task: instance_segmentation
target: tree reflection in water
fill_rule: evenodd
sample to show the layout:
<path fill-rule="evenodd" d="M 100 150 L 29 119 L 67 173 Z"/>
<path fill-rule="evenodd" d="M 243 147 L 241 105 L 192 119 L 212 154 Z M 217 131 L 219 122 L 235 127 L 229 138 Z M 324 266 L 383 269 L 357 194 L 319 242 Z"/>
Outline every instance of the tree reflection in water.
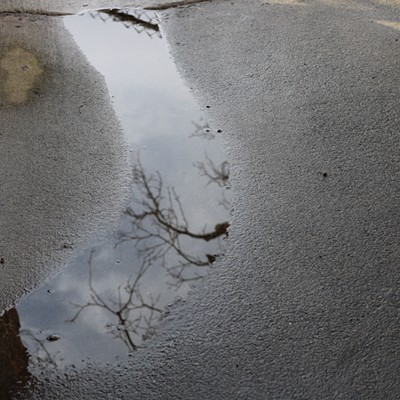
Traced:
<path fill-rule="evenodd" d="M 176 190 L 171 186 L 165 186 L 160 172 L 146 173 L 138 155 L 136 155 L 133 168 L 133 187 L 134 199 L 125 212 L 124 227 L 117 234 L 115 249 L 128 242 L 135 247 L 140 268 L 124 284 L 117 287 L 113 295 L 107 295 L 97 289 L 93 275 L 95 270 L 94 260 L 95 250 L 91 252 L 88 262 L 89 272 L 89 290 L 90 300 L 84 304 L 75 304 L 77 310 L 70 322 L 76 321 L 89 308 L 98 307 L 115 317 L 117 324 L 108 324 L 107 330 L 116 338 L 121 340 L 130 351 L 137 350 L 138 342 L 143 342 L 155 333 L 155 325 L 165 312 L 165 308 L 158 304 L 160 294 L 142 290 L 141 283 L 152 268 L 165 270 L 170 288 L 180 289 L 181 284 L 198 280 L 205 275 L 201 270 L 212 265 L 221 250 L 220 240 L 228 235 L 229 222 L 225 221 L 217 223 L 212 230 L 203 229 L 198 231 L 192 228 L 186 213 L 186 208 Z M 207 185 L 214 183 L 221 187 L 228 187 L 229 172 L 226 161 L 217 166 L 207 155 L 206 161 L 193 164 L 199 171 L 200 175 L 207 178 Z M 229 202 L 221 194 L 222 200 L 218 203 L 229 210 Z M 195 242 L 200 242 L 211 246 L 196 246 Z"/>
<path fill-rule="evenodd" d="M 167 270 L 177 285 L 185 281 L 198 279 L 198 275 L 188 276 L 183 275 L 186 269 L 193 266 L 201 267 L 208 266 L 215 259 L 215 255 L 209 254 L 201 255 L 193 254 L 191 245 L 183 241 L 186 239 L 201 240 L 207 242 L 227 235 L 229 223 L 225 222 L 217 223 L 212 231 L 206 231 L 204 227 L 200 233 L 191 229 L 181 200 L 173 187 L 164 188 L 161 173 L 146 174 L 140 160 L 137 156 L 133 172 L 134 189 L 135 197 L 132 204 L 125 212 L 132 228 L 127 232 L 120 232 L 117 244 L 129 240 L 134 240 L 139 253 L 144 255 L 152 263 L 157 262 Z M 218 184 L 222 173 L 216 174 L 214 178 L 211 173 L 207 175 Z M 176 262 L 171 265 L 168 257 L 171 252 Z M 203 164 L 205 172 L 207 167 Z"/>
<path fill-rule="evenodd" d="M 153 299 L 151 293 L 145 301 L 140 290 L 140 282 L 146 272 L 151 266 L 151 261 L 144 259 L 135 277 L 130 277 L 123 287 L 121 284 L 117 289 L 117 301 L 111 298 L 107 298 L 100 293 L 95 287 L 93 281 L 93 250 L 89 258 L 89 288 L 91 301 L 83 305 L 75 305 L 79 309 L 69 322 L 75 322 L 85 309 L 92 307 L 99 307 L 117 317 L 117 327 L 108 324 L 109 332 L 113 334 L 115 338 L 120 339 L 127 347 L 131 351 L 137 350 L 137 346 L 134 341 L 134 335 L 140 335 L 144 341 L 152 336 L 154 332 L 153 326 L 164 310 L 156 307 L 157 299 Z"/>
<path fill-rule="evenodd" d="M 127 356 L 127 350 L 133 351 L 154 334 L 157 322 L 168 310 L 168 305 L 176 299 L 186 296 L 192 282 L 201 278 L 221 253 L 223 240 L 228 235 L 230 203 L 224 194 L 229 186 L 229 173 L 227 163 L 212 162 L 213 157 L 220 157 L 219 145 L 214 142 L 207 146 L 208 155 L 202 161 L 192 164 L 193 160 L 206 149 L 205 143 L 217 138 L 216 133 L 202 119 L 186 95 L 181 99 L 174 95 L 180 92 L 179 86 L 171 88 L 160 87 L 160 102 L 155 102 L 155 110 L 170 109 L 163 103 L 176 104 L 162 124 L 168 127 L 162 135 L 152 133 L 153 127 L 142 137 L 132 139 L 132 144 L 137 148 L 156 146 L 149 151 L 149 155 L 159 154 L 158 169 L 169 169 L 168 177 L 158 172 L 150 172 L 143 157 L 143 166 L 137 156 L 134 168 L 133 201 L 125 212 L 121 228 L 116 236 L 76 258 L 62 274 L 29 295 L 19 306 L 23 329 L 19 330 L 24 344 L 29 350 L 31 373 L 37 373 L 36 367 L 54 368 L 78 364 L 87 360 L 110 361 Z M 155 45 L 161 36 L 156 15 L 138 10 L 105 10 L 91 13 L 93 18 L 117 22 L 142 34 L 142 38 L 150 37 Z M 193 123 L 194 133 L 188 137 L 195 143 L 199 137 L 201 144 L 189 145 L 187 133 L 191 128 L 187 116 L 201 121 Z M 205 182 L 200 194 L 192 195 L 193 188 L 200 186 L 199 179 Z M 53 334 L 61 339 L 50 345 L 49 338 Z M 139 44 L 134 63 L 142 58 Z M 131 68 L 121 68 L 121 77 L 127 71 L 132 75 Z M 113 337 L 119 340 L 108 340 L 104 330 Z M 176 170 L 175 160 L 180 162 L 178 174 Z M 152 83 L 145 73 L 142 80 Z M 148 108 L 143 107 L 143 114 L 148 114 Z M 128 56 L 125 64 L 132 66 Z M 166 158 L 171 164 L 161 164 Z M 172 145 L 178 138 L 179 146 Z M 183 111 L 185 115 L 176 119 Z M 154 46 L 157 51 L 163 48 Z"/>
<path fill-rule="evenodd" d="M 89 15 L 93 18 L 100 18 L 104 23 L 109 19 L 115 22 L 120 22 L 127 28 L 133 28 L 138 34 L 146 33 L 148 37 L 152 38 L 154 37 L 161 38 L 161 34 L 158 22 L 158 18 L 154 12 L 137 9 L 127 9 L 123 10 L 119 9 L 104 9 L 101 10 L 89 12 Z"/>

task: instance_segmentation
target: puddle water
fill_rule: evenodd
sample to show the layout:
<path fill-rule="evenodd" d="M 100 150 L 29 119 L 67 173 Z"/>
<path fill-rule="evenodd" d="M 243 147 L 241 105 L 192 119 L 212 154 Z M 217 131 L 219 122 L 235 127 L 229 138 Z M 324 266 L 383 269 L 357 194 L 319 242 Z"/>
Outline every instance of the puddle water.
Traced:
<path fill-rule="evenodd" d="M 62 273 L 25 298 L 17 307 L 5 314 L 0 323 L 0 330 L 8 329 L 8 341 L 2 340 L 2 351 L 8 359 L 12 356 L 22 372 L 18 374 L 20 381 L 27 370 L 34 375 L 44 368 L 58 368 L 68 365 L 78 366 L 88 360 L 106 362 L 113 362 L 134 355 L 134 351 L 156 333 L 158 323 L 173 303 L 185 300 L 192 285 L 206 273 L 217 257 L 223 253 L 223 246 L 227 233 L 230 207 L 229 172 L 217 131 L 221 127 L 209 128 L 188 88 L 183 84 L 169 55 L 166 43 L 161 37 L 155 14 L 132 11 L 95 12 L 65 18 L 63 22 L 91 64 L 104 75 L 117 113 L 130 146 L 133 172 L 132 199 L 123 216 L 118 231 L 111 234 L 106 242 L 85 252 L 63 269 Z"/>

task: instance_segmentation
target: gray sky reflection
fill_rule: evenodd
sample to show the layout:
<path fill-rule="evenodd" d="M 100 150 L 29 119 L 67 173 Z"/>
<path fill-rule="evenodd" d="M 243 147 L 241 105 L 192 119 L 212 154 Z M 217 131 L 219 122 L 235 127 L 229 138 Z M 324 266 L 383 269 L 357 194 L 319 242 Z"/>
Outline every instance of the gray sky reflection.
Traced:
<path fill-rule="evenodd" d="M 73 364 L 78 365 L 84 360 L 110 361 L 123 358 L 152 335 L 162 312 L 177 299 L 186 297 L 194 280 L 205 273 L 214 256 L 223 252 L 223 240 L 226 236 L 229 217 L 229 191 L 217 182 L 210 182 L 194 164 L 207 161 L 207 156 L 218 168 L 225 158 L 219 138 L 209 140 L 203 135 L 196 135 L 196 124 L 205 125 L 199 108 L 179 77 L 163 40 L 136 31 L 110 19 L 104 22 L 100 18 L 84 15 L 65 18 L 64 23 L 91 64 L 104 75 L 114 102 L 115 109 L 131 147 L 135 178 L 132 190 L 134 197 L 118 231 L 103 245 L 89 250 L 64 269 L 63 273 L 26 298 L 18 307 L 24 342 L 32 355 L 38 348 L 29 336 L 36 336 L 44 343 L 47 353 L 58 366 Z M 60 339 L 53 342 L 45 341 L 50 334 L 60 335 Z"/>

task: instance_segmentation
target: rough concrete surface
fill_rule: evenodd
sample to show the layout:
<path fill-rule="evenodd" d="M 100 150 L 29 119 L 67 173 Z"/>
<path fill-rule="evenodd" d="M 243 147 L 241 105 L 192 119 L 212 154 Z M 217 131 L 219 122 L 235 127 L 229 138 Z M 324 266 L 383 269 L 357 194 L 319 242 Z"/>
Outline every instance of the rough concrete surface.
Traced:
<path fill-rule="evenodd" d="M 399 241 L 400 237 L 400 136 L 400 32 L 391 23 L 399 22 L 400 12 L 395 2 L 354 1 L 350 2 L 306 0 L 300 1 L 222 0 L 169 11 L 164 15 L 163 24 L 173 54 L 189 85 L 194 88 L 202 106 L 208 106 L 215 127 L 222 129 L 232 168 L 232 181 L 236 195 L 227 253 L 187 303 L 167 318 L 159 335 L 147 348 L 139 351 L 130 362 L 119 366 L 90 366 L 87 370 L 46 376 L 31 393 L 19 394 L 18 398 L 50 399 L 258 399 L 397 399 L 400 395 L 400 313 Z"/>
<path fill-rule="evenodd" d="M 116 225 L 129 196 L 129 170 L 127 146 L 113 109 L 102 76 L 90 66 L 58 19 L 26 15 L 2 15 L 0 19 L 0 149 L 0 189 L 0 313 L 14 304 L 23 295 L 43 281 L 54 271 L 59 269 L 76 252 L 92 243 Z"/>

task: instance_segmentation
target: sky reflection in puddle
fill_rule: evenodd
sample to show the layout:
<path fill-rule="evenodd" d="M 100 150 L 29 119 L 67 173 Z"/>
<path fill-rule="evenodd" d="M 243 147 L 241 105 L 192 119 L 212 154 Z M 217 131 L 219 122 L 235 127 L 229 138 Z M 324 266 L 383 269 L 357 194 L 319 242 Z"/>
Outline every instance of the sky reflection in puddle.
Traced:
<path fill-rule="evenodd" d="M 64 23 L 87 58 L 105 77 L 132 153 L 133 177 L 133 198 L 122 219 L 118 232 L 111 234 L 108 241 L 87 251 L 64 269 L 62 273 L 25 298 L 17 308 L 21 325 L 20 336 L 29 353 L 31 370 L 68 365 L 77 365 L 88 360 L 110 362 L 125 358 L 155 334 L 158 322 L 171 303 L 185 299 L 192 283 L 204 275 L 217 256 L 223 253 L 223 241 L 227 234 L 230 204 L 229 173 L 222 146 L 215 132 L 204 121 L 198 106 L 179 77 L 158 30 L 150 27 L 157 24 L 156 15 L 131 12 L 134 17 L 142 19 L 146 23 L 135 23 L 133 18 L 93 12 L 85 15 L 65 18 Z"/>

